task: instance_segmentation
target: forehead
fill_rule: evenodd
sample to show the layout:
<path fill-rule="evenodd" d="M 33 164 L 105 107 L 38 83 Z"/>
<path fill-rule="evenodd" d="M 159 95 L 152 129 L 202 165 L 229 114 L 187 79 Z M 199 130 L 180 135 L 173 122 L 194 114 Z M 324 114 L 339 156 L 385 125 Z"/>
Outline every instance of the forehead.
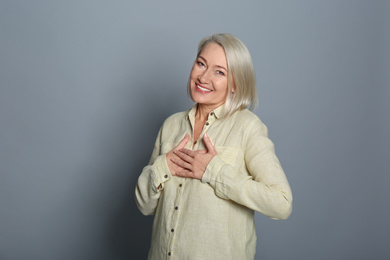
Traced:
<path fill-rule="evenodd" d="M 202 50 L 199 55 L 201 57 L 205 59 L 206 59 L 206 61 L 215 65 L 224 66 L 226 67 L 227 63 L 225 52 L 223 48 L 218 44 L 213 42 L 212 42 L 206 45 Z"/>

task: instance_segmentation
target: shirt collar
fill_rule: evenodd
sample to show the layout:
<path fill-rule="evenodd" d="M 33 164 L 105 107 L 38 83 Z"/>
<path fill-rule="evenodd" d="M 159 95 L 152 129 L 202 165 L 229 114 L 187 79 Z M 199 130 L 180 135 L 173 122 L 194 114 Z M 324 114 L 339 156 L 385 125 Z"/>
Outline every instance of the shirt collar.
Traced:
<path fill-rule="evenodd" d="M 213 110 L 215 117 L 218 119 L 222 118 L 224 111 L 224 104 L 222 104 L 222 105 Z"/>
<path fill-rule="evenodd" d="M 211 111 L 209 115 L 214 116 L 218 119 L 222 118 L 224 110 L 224 104 L 222 104 L 222 105 L 218 107 L 212 111 Z M 189 111 L 187 117 L 190 118 L 192 117 L 193 119 L 195 116 L 196 111 L 197 109 L 197 105 L 199 104 L 195 104 Z"/>

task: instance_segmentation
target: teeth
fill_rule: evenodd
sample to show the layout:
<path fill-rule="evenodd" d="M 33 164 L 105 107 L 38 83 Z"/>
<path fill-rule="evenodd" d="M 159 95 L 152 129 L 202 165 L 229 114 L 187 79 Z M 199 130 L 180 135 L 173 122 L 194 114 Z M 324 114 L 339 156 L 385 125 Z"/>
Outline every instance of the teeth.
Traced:
<path fill-rule="evenodd" d="M 196 85 L 197 87 L 203 91 L 211 91 L 211 90 L 204 88 L 203 88 L 198 85 Z"/>

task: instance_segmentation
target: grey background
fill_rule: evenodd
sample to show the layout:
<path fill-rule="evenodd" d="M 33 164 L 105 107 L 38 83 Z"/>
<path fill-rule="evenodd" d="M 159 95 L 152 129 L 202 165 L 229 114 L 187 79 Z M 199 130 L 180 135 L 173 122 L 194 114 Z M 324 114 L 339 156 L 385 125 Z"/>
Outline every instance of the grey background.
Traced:
<path fill-rule="evenodd" d="M 294 210 L 287 221 L 274 221 L 256 213 L 258 242 L 256 259 L 390 259 L 390 204 L 388 199 L 390 180 L 390 124 L 389 120 L 390 104 L 390 1 L 347 0 L 331 1 L 105 1 L 1 0 L 0 5 L 0 260 L 71 259 L 145 259 L 149 247 L 153 217 L 145 217 L 137 210 L 134 200 L 134 189 L 138 175 L 147 163 L 160 125 L 170 114 L 190 108 L 193 104 L 186 94 L 186 84 L 199 40 L 210 33 L 229 32 L 239 37 L 251 51 L 258 80 L 260 104 L 255 112 L 266 124 L 292 188 L 294 197 Z"/>

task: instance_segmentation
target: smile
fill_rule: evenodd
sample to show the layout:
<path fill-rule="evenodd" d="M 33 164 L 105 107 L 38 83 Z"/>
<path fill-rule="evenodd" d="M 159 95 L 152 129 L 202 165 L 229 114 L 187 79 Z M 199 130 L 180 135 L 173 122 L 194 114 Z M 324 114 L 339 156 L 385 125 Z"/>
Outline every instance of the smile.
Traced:
<path fill-rule="evenodd" d="M 200 90 L 204 92 L 211 92 L 211 90 L 204 88 L 196 84 L 196 87 Z"/>

